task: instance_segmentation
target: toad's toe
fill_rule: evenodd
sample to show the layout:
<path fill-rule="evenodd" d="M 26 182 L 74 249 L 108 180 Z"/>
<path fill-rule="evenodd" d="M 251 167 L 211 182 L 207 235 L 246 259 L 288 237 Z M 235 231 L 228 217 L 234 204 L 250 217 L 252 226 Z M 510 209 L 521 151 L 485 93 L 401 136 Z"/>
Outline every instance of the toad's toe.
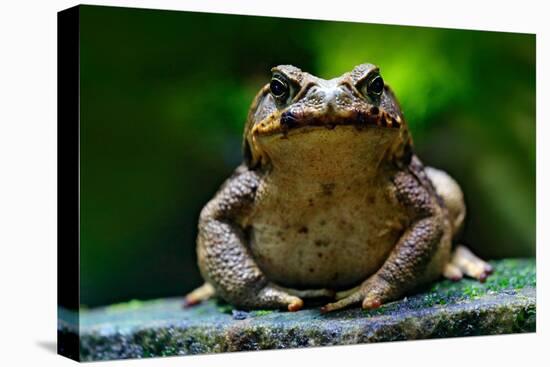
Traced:
<path fill-rule="evenodd" d="M 463 278 L 463 274 L 459 267 L 452 263 L 448 263 L 445 267 L 443 272 L 443 276 L 448 279 L 454 281 L 458 281 L 462 279 Z"/>
<path fill-rule="evenodd" d="M 324 313 L 330 312 L 348 307 L 358 303 L 362 301 L 364 297 L 363 296 L 362 292 L 358 291 L 346 297 L 341 299 L 336 302 L 330 303 L 321 308 L 321 312 Z"/>
<path fill-rule="evenodd" d="M 481 282 L 485 282 L 487 278 L 493 271 L 493 267 L 488 263 L 482 260 L 472 253 L 469 249 L 464 246 L 460 245 L 455 250 L 451 260 L 451 267 L 453 266 L 457 268 L 464 274 Z"/>
<path fill-rule="evenodd" d="M 183 307 L 185 308 L 194 306 L 213 297 L 215 295 L 215 291 L 212 285 L 208 283 L 204 283 L 202 286 L 194 290 L 185 296 Z"/>
<path fill-rule="evenodd" d="M 367 297 L 363 300 L 362 304 L 362 308 L 367 310 L 379 308 L 382 304 L 381 300 L 375 297 Z"/>

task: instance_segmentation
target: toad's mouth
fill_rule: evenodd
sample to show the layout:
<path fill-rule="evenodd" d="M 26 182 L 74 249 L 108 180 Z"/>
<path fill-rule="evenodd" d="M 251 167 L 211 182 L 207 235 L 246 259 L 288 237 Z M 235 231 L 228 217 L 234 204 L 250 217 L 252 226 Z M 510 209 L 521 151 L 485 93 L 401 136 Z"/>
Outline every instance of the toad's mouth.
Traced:
<path fill-rule="evenodd" d="M 349 111 L 332 114 L 302 114 L 291 111 L 286 111 L 277 116 L 272 116 L 258 123 L 253 129 L 253 134 L 261 136 L 281 135 L 285 136 L 294 131 L 313 131 L 317 128 L 323 128 L 331 130 L 339 126 L 352 126 L 359 130 L 370 128 L 376 128 L 398 130 L 402 125 L 402 121 L 399 117 L 395 118 L 384 111 L 377 108 L 373 108 L 365 112 L 363 111 Z"/>

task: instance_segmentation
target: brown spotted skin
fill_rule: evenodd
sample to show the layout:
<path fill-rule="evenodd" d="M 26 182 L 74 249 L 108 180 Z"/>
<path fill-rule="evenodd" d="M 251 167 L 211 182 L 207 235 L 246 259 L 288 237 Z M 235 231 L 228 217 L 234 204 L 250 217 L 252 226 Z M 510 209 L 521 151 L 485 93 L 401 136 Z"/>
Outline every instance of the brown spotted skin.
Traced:
<path fill-rule="evenodd" d="M 336 299 L 322 310 L 330 311 L 356 304 L 370 309 L 395 300 L 440 276 L 451 258 L 451 239 L 463 220 L 464 206 L 459 186 L 442 171 L 432 170 L 430 174 L 440 174 L 435 182 L 431 179 L 420 161 L 414 154 L 408 129 L 395 97 L 386 84 L 378 95 L 372 94 L 368 81 L 380 72 L 375 65 L 363 64 L 338 78 L 327 80 L 321 79 L 288 64 L 272 68 L 274 76 L 285 81 L 287 94 L 274 95 L 268 84 L 260 90 L 250 110 L 243 141 L 245 163 L 238 168 L 201 212 L 197 245 L 199 267 L 206 282 L 212 285 L 216 295 L 240 308 L 279 308 L 295 311 L 303 306 L 302 297 L 336 294 Z"/>
<path fill-rule="evenodd" d="M 252 308 L 256 307 L 275 308 L 285 307 L 292 310 L 301 308 L 302 302 L 299 298 L 291 296 L 269 282 L 255 263 L 246 244 L 247 238 L 246 230 L 239 224 L 239 220 L 250 211 L 259 181 L 259 174 L 242 166 L 237 169 L 235 173 L 220 189 L 214 200 L 210 201 L 201 212 L 199 223 L 199 233 L 197 243 L 198 261 L 201 272 L 206 281 L 214 286 L 217 295 L 237 306 L 244 308 Z"/>

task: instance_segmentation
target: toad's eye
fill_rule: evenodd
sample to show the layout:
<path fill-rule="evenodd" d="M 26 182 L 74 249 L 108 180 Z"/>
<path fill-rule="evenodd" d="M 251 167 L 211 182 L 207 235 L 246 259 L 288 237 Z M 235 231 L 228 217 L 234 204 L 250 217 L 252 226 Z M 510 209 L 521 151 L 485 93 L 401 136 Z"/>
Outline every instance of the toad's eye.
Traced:
<path fill-rule="evenodd" d="M 384 86 L 384 82 L 382 78 L 379 74 L 375 75 L 369 79 L 368 85 L 367 87 L 369 94 L 375 94 L 373 95 L 379 96 L 382 94 Z"/>
<path fill-rule="evenodd" d="M 285 101 L 289 94 L 289 86 L 287 81 L 282 76 L 278 75 L 274 75 L 271 80 L 270 85 L 270 91 L 274 98 L 275 98 L 280 101 Z"/>
<path fill-rule="evenodd" d="M 379 73 L 375 72 L 368 76 L 361 84 L 360 90 L 366 97 L 370 97 L 372 99 L 378 99 L 383 92 L 384 86 L 384 82 L 382 78 Z"/>

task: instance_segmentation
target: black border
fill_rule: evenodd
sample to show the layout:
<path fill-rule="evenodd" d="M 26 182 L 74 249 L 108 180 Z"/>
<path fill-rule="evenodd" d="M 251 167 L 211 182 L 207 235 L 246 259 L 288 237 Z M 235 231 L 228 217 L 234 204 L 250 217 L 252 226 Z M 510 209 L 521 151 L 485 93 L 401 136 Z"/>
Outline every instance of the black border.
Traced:
<path fill-rule="evenodd" d="M 79 349 L 79 328 L 78 321 L 79 299 L 79 224 L 80 218 L 79 203 L 79 53 L 80 7 L 76 6 L 57 13 L 58 66 L 58 96 L 57 108 L 58 118 L 58 201 L 58 223 L 57 227 L 58 241 L 57 255 L 58 265 L 57 275 L 58 314 L 58 339 L 57 350 L 59 354 L 75 360 L 80 360 Z M 66 314 L 73 315 L 67 320 Z"/>

